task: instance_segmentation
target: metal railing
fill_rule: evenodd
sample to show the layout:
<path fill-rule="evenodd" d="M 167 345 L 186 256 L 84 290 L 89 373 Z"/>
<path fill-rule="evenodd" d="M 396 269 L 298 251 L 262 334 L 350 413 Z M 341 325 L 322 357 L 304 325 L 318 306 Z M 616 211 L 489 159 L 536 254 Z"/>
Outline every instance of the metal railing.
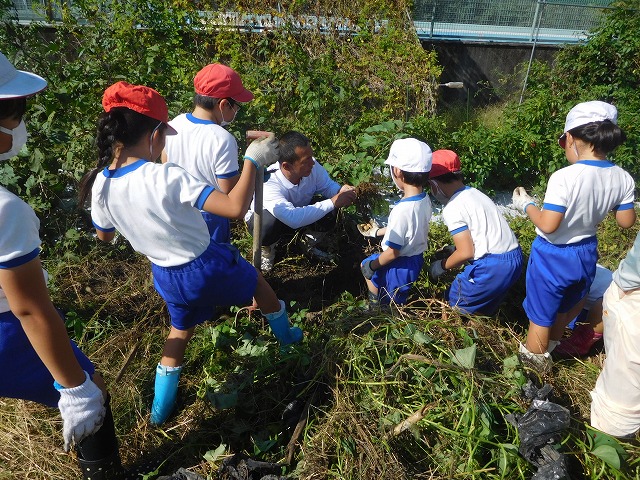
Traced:
<path fill-rule="evenodd" d="M 418 37 L 422 40 L 446 40 L 488 43 L 495 42 L 554 44 L 576 43 L 586 37 L 586 32 L 596 26 L 603 10 L 608 7 L 612 0 L 415 0 L 413 14 L 414 23 Z M 20 22 L 42 21 L 47 22 L 61 21 L 61 12 L 55 6 L 59 3 L 48 0 L 13 0 L 14 8 L 13 15 Z M 239 25 L 245 25 L 248 19 L 236 19 Z M 215 12 L 214 16 L 219 16 L 222 12 Z"/>
<path fill-rule="evenodd" d="M 537 43 L 553 44 L 574 43 L 586 38 L 586 32 L 598 25 L 603 9 L 609 8 L 610 0 L 415 0 L 413 18 L 418 35 L 423 40 L 457 40 L 482 42 Z"/>

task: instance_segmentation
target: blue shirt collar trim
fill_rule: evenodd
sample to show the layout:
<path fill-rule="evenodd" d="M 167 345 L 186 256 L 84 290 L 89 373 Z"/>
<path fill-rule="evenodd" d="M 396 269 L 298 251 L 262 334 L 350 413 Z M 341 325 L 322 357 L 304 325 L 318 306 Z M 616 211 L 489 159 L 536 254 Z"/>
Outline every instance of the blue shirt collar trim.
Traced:
<path fill-rule="evenodd" d="M 111 170 L 107 167 L 104 168 L 103 173 L 105 177 L 110 178 L 118 178 L 123 176 L 129 173 L 134 171 L 144 165 L 148 161 L 144 159 L 139 159 L 133 163 L 117 169 Z"/>
<path fill-rule="evenodd" d="M 615 166 L 615 164 L 607 160 L 580 160 L 575 163 L 577 164 L 581 164 L 598 167 L 601 168 L 609 168 Z"/>
<path fill-rule="evenodd" d="M 421 192 L 420 194 L 414 195 L 415 196 L 400 199 L 396 204 L 403 202 L 414 201 L 419 201 L 425 198 L 426 196 L 426 192 Z"/>
<path fill-rule="evenodd" d="M 202 119 L 196 117 L 191 113 L 187 113 L 186 116 L 187 120 L 195 124 L 216 124 L 215 122 L 210 120 Z"/>

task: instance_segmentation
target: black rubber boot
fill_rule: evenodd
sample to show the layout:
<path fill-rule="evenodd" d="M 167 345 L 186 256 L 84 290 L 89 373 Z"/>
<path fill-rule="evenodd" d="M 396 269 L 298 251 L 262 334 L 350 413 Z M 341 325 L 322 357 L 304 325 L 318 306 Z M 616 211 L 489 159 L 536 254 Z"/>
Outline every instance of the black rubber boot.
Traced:
<path fill-rule="evenodd" d="M 83 480 L 125 480 L 138 478 L 138 475 L 133 476 L 122 467 L 119 453 L 116 449 L 111 455 L 98 460 L 85 460 L 78 457 L 78 461 L 83 475 Z"/>
<path fill-rule="evenodd" d="M 105 403 L 106 411 L 103 423 L 99 430 L 90 436 L 84 439 L 76 445 L 76 450 L 80 467 L 85 480 L 123 480 L 129 478 L 127 471 L 122 467 L 112 412 L 110 406 L 110 398 L 108 397 Z"/>

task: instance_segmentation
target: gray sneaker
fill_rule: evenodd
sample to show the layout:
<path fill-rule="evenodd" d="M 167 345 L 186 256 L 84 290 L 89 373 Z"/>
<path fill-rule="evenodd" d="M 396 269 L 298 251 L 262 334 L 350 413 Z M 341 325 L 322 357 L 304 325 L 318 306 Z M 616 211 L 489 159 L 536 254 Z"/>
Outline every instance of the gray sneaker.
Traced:
<path fill-rule="evenodd" d="M 275 258 L 276 248 L 276 244 L 268 246 L 261 246 L 261 271 L 265 273 L 271 271 L 273 267 Z"/>

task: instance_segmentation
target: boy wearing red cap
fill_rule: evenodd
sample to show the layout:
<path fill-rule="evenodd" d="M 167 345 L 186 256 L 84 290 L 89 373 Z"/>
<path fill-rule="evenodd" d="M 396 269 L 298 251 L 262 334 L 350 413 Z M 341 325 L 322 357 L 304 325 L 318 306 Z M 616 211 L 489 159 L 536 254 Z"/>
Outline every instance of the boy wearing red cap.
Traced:
<path fill-rule="evenodd" d="M 423 188 L 428 184 L 432 152 L 427 144 L 414 138 L 406 138 L 393 141 L 386 163 L 389 167 L 394 184 L 403 192 L 403 196 L 392 209 L 386 227 L 377 229 L 372 234 L 361 232 L 366 236 L 382 237 L 382 253 L 373 254 L 361 262 L 361 271 L 366 280 L 370 307 L 379 304 L 387 305 L 392 302 L 399 305 L 406 303 L 411 285 L 417 280 L 424 263 L 423 252 L 427 249 L 429 226 L 432 212 L 431 201 Z"/>
<path fill-rule="evenodd" d="M 181 114 L 168 123 L 178 131 L 176 135 L 168 136 L 162 158 L 163 162 L 171 162 L 179 165 L 200 180 L 214 186 L 217 190 L 228 194 L 235 186 L 239 178 L 238 147 L 235 137 L 224 128 L 234 120 L 241 104 L 251 101 L 254 97 L 252 93 L 244 87 L 239 74 L 228 66 L 218 63 L 206 65 L 194 77 L 194 108 L 192 113 Z M 203 216 L 214 240 L 224 243 L 230 242 L 230 223 L 228 219 L 202 211 Z"/>
<path fill-rule="evenodd" d="M 466 313 L 494 315 L 508 290 L 517 280 L 521 274 L 523 258 L 522 253 L 516 238 L 500 211 L 492 200 L 480 191 L 464 184 L 458 155 L 450 150 L 438 150 L 433 153 L 430 180 L 432 192 L 436 199 L 444 205 L 442 212 L 443 219 L 453 238 L 455 249 L 448 257 L 431 263 L 429 271 L 432 279 L 437 279 L 445 272 L 468 263 L 462 272 L 458 273 L 445 295 L 450 305 Z"/>
<path fill-rule="evenodd" d="M 91 192 L 91 216 L 99 239 L 110 242 L 114 237 L 116 229 L 129 241 L 134 249 L 151 260 L 155 288 L 167 304 L 171 321 L 171 329 L 164 346 L 162 358 L 156 369 L 155 393 L 151 414 L 151 423 L 162 424 L 174 409 L 185 350 L 196 326 L 212 318 L 218 305 L 240 305 L 250 303 L 254 299 L 281 345 L 302 341 L 302 330 L 289 326 L 285 306 L 259 272 L 243 258 L 234 246 L 213 241 L 199 209 L 227 218 L 242 218 L 248 208 L 254 188 L 256 169 L 265 167 L 278 160 L 277 143 L 272 135 L 253 142 L 244 155 L 244 167 L 235 188 L 227 195 L 191 175 L 182 168 L 172 163 L 155 164 L 164 146 L 166 135 L 176 133 L 168 123 L 168 112 L 163 98 L 154 90 L 148 87 L 119 82 L 104 91 L 103 102 L 104 112 L 99 121 L 97 139 L 99 158 L 97 167 L 86 175 L 81 183 L 80 200 L 82 205 Z"/>

